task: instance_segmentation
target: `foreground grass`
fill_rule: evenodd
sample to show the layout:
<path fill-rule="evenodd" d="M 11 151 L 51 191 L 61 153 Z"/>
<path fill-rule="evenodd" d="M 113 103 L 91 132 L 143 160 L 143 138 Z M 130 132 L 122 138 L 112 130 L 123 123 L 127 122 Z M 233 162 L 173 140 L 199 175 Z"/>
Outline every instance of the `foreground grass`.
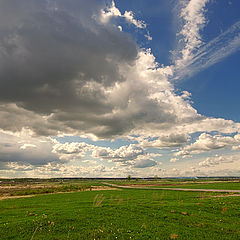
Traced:
<path fill-rule="evenodd" d="M 39 195 L 31 198 L 13 199 L 4 200 L 0 202 L 0 236 L 4 236 L 4 239 L 52 239 L 87 239 L 138 239 L 218 239 L 222 240 L 231 239 L 240 239 L 240 227 L 239 223 L 240 211 L 240 201 L 238 197 L 216 198 L 209 197 L 211 193 L 205 194 L 192 192 L 188 192 L 152 190 L 131 190 L 125 189 L 123 190 L 90 192 L 92 191 L 44 195 Z"/>

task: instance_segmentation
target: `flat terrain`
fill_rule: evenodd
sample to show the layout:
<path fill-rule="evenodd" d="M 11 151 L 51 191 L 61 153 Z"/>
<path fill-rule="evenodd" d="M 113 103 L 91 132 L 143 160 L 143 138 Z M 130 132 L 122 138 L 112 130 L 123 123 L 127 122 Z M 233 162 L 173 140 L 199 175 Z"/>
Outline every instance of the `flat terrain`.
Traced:
<path fill-rule="evenodd" d="M 133 184 L 125 185 L 127 184 L 123 185 L 115 184 L 111 183 L 103 182 L 104 185 L 117 188 L 130 189 L 139 189 L 146 190 L 144 189 L 158 190 L 167 190 L 182 191 L 186 191 L 205 192 L 210 192 L 235 193 L 240 193 L 240 190 L 228 189 L 219 189 L 203 188 L 197 188 L 189 187 L 187 186 L 186 188 L 178 187 L 159 187 L 159 185 L 152 185 L 154 184 L 148 185 L 144 184 L 144 185 L 139 184 L 131 185 Z M 238 194 L 239 195 L 234 195 L 236 196 L 240 195 Z M 197 187 L 196 185 L 195 187 Z M 214 187 L 216 187 L 215 185 Z"/>
<path fill-rule="evenodd" d="M 164 179 L 160 180 L 138 180 L 124 181 L 120 180 L 114 181 L 108 181 L 108 183 L 110 183 L 125 186 L 139 187 L 156 188 L 179 188 L 200 189 L 217 189 L 236 190 L 240 190 L 240 179 L 229 179 L 223 180 L 219 179 L 213 180 L 205 179 L 203 182 L 203 179 L 188 180 L 178 179 L 171 179 L 167 180 Z"/>
<path fill-rule="evenodd" d="M 5 199 L 0 201 L 0 234 L 6 239 L 50 239 L 54 240 L 61 239 L 142 239 L 223 239 L 240 239 L 240 197 L 235 196 L 228 193 L 172 191 L 165 190 L 119 189 L 114 190 L 103 186 L 101 181 L 90 180 L 54 181 L 34 181 L 30 183 L 23 180 L 22 182 L 1 182 L 0 186 L 5 190 L 0 195 L 7 197 L 31 196 L 24 198 Z M 149 185 L 163 184 L 163 180 L 147 181 L 126 181 L 108 181 L 109 183 L 131 185 L 143 185 L 149 187 Z M 216 189 L 220 189 L 218 185 L 224 184 L 224 190 L 229 185 L 231 189 L 235 185 L 239 190 L 239 182 L 231 180 L 222 182 L 215 181 L 211 183 L 196 183 L 199 185 L 213 184 Z M 173 184 L 180 183 L 183 187 L 183 181 L 177 180 Z M 184 185 L 197 184 L 186 181 Z M 64 188 L 66 193 L 58 193 L 58 189 L 62 192 Z M 9 194 L 5 188 L 9 187 Z"/>

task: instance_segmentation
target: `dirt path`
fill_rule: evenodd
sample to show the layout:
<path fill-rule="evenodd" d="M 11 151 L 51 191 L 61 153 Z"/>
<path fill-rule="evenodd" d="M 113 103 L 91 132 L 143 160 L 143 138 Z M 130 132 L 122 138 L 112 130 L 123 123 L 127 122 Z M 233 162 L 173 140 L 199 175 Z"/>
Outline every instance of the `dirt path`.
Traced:
<path fill-rule="evenodd" d="M 112 184 L 104 182 L 102 183 L 108 186 L 122 188 L 129 189 L 133 189 L 152 190 L 165 190 L 182 191 L 188 191 L 205 192 L 219 192 L 236 193 L 240 193 L 240 190 L 230 190 L 214 189 L 198 189 L 182 188 L 159 188 L 153 187 L 149 188 L 143 187 L 124 186 L 120 185 Z"/>
<path fill-rule="evenodd" d="M 6 199 L 10 199 L 23 198 L 32 197 L 37 195 L 23 195 L 21 196 L 2 196 L 0 197 L 0 201 Z"/>
<path fill-rule="evenodd" d="M 0 201 L 6 199 L 24 198 L 28 197 L 32 197 L 42 195 L 58 194 L 61 193 L 68 193 L 81 192 L 83 191 L 71 191 L 67 192 L 61 192 L 45 193 L 34 194 L 28 195 L 24 195 L 14 196 L 6 195 L 0 196 Z M 86 191 L 96 191 L 113 190 L 121 190 L 121 189 L 109 186 L 94 186 L 90 189 L 83 190 Z"/>

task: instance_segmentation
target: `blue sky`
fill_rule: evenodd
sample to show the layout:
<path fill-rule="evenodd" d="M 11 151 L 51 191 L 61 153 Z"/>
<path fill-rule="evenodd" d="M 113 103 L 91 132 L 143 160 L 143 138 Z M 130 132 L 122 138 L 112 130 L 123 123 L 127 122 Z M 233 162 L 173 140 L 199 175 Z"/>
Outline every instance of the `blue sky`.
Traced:
<path fill-rule="evenodd" d="M 186 90 L 192 93 L 192 97 L 193 105 L 201 114 L 214 117 L 222 117 L 227 119 L 231 119 L 235 121 L 240 121 L 240 113 L 236 110 L 237 106 L 240 101 L 240 95 L 238 94 L 239 84 L 239 77 L 238 60 L 240 57 L 240 51 L 236 52 L 207 69 L 193 76 L 189 79 L 184 79 L 180 83 L 176 83 L 176 88 L 182 90 Z M 152 41 L 146 41 L 140 40 L 140 44 L 145 44 L 145 47 L 150 47 L 159 63 L 166 65 L 171 64 L 171 54 L 168 53 L 175 48 L 177 43 L 176 38 L 176 32 L 179 26 L 178 19 L 173 17 L 173 10 L 177 3 L 173 1 L 151 1 L 151 3 L 144 1 L 116 1 L 117 7 L 123 12 L 130 9 L 140 18 L 144 20 L 147 24 L 152 37 Z M 207 42 L 216 37 L 222 32 L 227 30 L 231 25 L 238 21 L 240 17 L 239 12 L 240 3 L 237 1 L 210 1 L 207 5 L 206 13 L 207 23 L 202 32 L 203 41 Z"/>
<path fill-rule="evenodd" d="M 0 177 L 125 177 L 130 175 L 138 177 L 211 176 L 239 176 L 240 126 L 240 114 L 238 108 L 240 100 L 239 64 L 240 54 L 240 4 L 238 0 L 221 1 L 207 0 L 165 0 L 95 1 L 72 0 L 36 1 L 4 1 L 0 3 L 0 168 Z"/>

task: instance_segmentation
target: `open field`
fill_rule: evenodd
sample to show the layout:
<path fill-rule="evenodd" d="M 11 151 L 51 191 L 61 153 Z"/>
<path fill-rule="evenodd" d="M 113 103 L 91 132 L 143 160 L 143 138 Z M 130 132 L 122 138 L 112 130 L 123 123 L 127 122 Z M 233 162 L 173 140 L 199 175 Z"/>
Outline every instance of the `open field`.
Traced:
<path fill-rule="evenodd" d="M 211 179 L 198 179 L 194 180 L 190 179 L 191 180 L 181 179 L 171 179 L 167 180 L 165 179 L 161 179 L 159 180 L 150 180 L 152 181 L 146 180 L 134 180 L 128 181 L 124 180 L 110 181 L 107 182 L 111 183 L 124 186 L 142 187 L 151 188 L 157 188 L 155 187 L 164 188 L 187 188 L 191 189 L 195 188 L 200 189 L 221 189 L 236 190 L 240 190 L 240 179 L 231 179 L 227 180 L 215 179 L 217 180 Z"/>
<path fill-rule="evenodd" d="M 25 181 L 21 179 L 16 179 L 14 180 L 2 180 L 0 184 L 0 199 L 17 196 L 33 195 L 40 194 L 58 193 L 67 192 L 86 191 L 90 191 L 100 189 L 104 188 L 103 187 L 100 181 L 80 180 L 61 180 L 57 179 L 57 180 L 53 179 L 49 180 L 33 179 L 26 179 Z"/>
<path fill-rule="evenodd" d="M 62 239 L 144 239 L 236 239 L 240 239 L 240 197 L 215 197 L 220 193 L 186 192 L 148 189 L 144 190 L 134 189 L 108 190 L 109 191 L 97 190 L 103 187 L 100 181 L 78 180 L 65 182 L 50 182 L 52 181 L 27 183 L 23 182 L 1 183 L 1 186 L 9 186 L 10 192 L 14 195 L 13 188 L 17 186 L 19 188 L 28 185 L 27 190 L 38 189 L 40 184 L 43 189 L 55 189 L 58 185 L 65 186 L 66 191 L 72 191 L 67 193 L 41 194 L 34 196 L 25 198 L 7 199 L 0 201 L 0 234 L 6 239 L 49 239 L 53 240 Z M 124 180 L 126 184 L 132 184 L 135 180 L 128 181 Z M 68 186 L 72 185 L 76 187 L 75 192 Z M 222 184 L 222 182 L 216 182 L 215 185 Z M 108 181 L 110 182 L 119 183 L 119 181 Z M 224 192 L 221 196 L 227 195 Z"/>

